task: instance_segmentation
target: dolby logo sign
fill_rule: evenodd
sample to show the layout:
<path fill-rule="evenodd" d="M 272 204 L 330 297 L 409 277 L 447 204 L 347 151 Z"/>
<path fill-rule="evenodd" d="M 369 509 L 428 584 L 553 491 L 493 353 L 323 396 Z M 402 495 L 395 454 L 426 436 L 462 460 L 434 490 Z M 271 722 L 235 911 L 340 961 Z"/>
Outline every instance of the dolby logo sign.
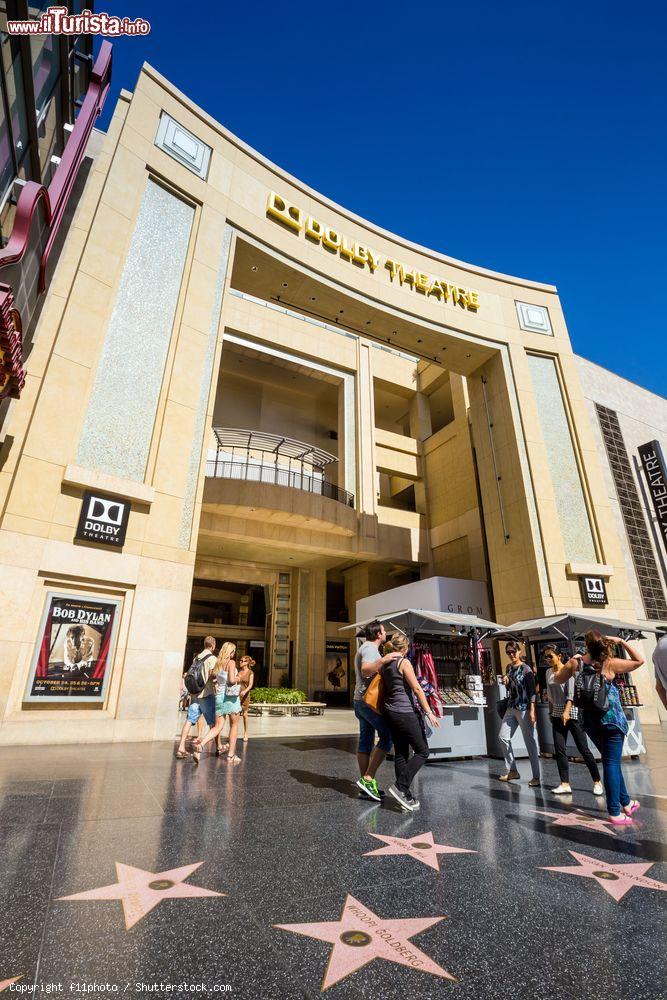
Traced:
<path fill-rule="evenodd" d="M 588 606 L 607 606 L 607 596 L 605 584 L 603 579 L 599 577 L 584 576 L 579 578 L 582 599 L 584 604 Z"/>
<path fill-rule="evenodd" d="M 75 538 L 77 540 L 97 543 L 120 548 L 124 544 L 131 505 L 129 500 L 86 491 L 84 495 Z"/>

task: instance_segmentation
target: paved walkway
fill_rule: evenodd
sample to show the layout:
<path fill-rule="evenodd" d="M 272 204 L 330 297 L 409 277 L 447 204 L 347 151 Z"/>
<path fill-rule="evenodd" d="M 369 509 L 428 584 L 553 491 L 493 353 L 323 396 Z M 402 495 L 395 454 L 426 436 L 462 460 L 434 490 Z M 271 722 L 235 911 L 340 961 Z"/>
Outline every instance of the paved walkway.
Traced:
<path fill-rule="evenodd" d="M 262 716 L 250 715 L 249 720 L 251 737 L 280 737 L 309 736 L 316 732 L 319 736 L 350 735 L 358 734 L 358 722 L 351 707 L 337 708 L 327 707 L 322 716 L 303 716 L 269 712 L 265 709 Z M 175 735 L 179 735 L 186 719 L 186 713 L 178 712 L 175 718 L 174 731 Z M 243 723 L 240 722 L 240 733 L 243 734 Z"/>
<path fill-rule="evenodd" d="M 176 763 L 171 744 L 54 747 L 0 750 L 0 911 L 2 915 L 1 987 L 53 984 L 63 996 L 211 995 L 220 993 L 250 1000 L 278 1000 L 319 996 L 322 989 L 333 999 L 451 998 L 575 1000 L 656 1000 L 665 996 L 667 888 L 667 740 L 664 732 L 648 730 L 649 757 L 626 765 L 629 788 L 643 799 L 633 829 L 611 830 L 602 802 L 593 798 L 586 769 L 574 765 L 572 800 L 557 799 L 546 790 L 497 783 L 501 762 L 482 760 L 434 764 L 424 769 L 417 782 L 422 811 L 411 815 L 358 798 L 355 786 L 355 743 L 350 737 L 285 737 L 250 741 L 238 766 L 214 758 Z M 553 761 L 542 762 L 546 786 L 558 783 Z M 380 773 L 388 784 L 391 764 Z"/>

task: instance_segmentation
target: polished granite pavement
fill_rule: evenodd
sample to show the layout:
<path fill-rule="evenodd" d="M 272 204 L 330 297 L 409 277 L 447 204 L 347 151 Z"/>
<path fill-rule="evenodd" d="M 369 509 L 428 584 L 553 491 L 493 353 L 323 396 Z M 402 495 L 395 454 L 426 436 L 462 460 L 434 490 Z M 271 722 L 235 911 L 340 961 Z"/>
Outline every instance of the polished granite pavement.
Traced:
<path fill-rule="evenodd" d="M 547 1000 L 657 1000 L 667 997 L 667 731 L 647 727 L 648 757 L 625 764 L 628 787 L 643 802 L 632 829 L 610 828 L 602 800 L 594 799 L 585 767 L 573 764 L 570 800 L 527 788 L 528 762 L 519 762 L 526 781 L 507 787 L 496 781 L 502 763 L 485 759 L 432 764 L 422 771 L 415 786 L 423 808 L 413 815 L 357 797 L 353 738 L 332 735 L 250 740 L 238 765 L 212 757 L 178 763 L 169 744 L 93 745 L 0 750 L 0 911 L 2 915 L 0 990 L 55 985 L 62 996 L 212 995 L 213 991 L 250 1000 L 315 997 L 323 989 L 330 998 L 543 998 Z M 542 761 L 545 786 L 558 784 L 554 761 Z M 394 768 L 387 762 L 379 775 L 388 785 Z"/>

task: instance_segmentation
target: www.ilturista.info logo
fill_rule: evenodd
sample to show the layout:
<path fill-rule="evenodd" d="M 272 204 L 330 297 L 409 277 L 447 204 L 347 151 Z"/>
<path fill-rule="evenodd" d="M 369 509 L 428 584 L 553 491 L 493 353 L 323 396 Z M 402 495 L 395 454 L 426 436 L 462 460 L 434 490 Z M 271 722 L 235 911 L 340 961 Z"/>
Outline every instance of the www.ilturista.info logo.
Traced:
<path fill-rule="evenodd" d="M 115 36 L 128 35 L 146 35 L 150 33 L 151 27 L 149 22 L 141 18 L 131 20 L 126 17 L 120 17 L 102 12 L 94 13 L 85 9 L 79 14 L 69 14 L 66 6 L 51 6 L 36 19 L 7 21 L 7 31 L 9 35 L 31 35 L 52 34 L 75 35 L 83 34 Z"/>

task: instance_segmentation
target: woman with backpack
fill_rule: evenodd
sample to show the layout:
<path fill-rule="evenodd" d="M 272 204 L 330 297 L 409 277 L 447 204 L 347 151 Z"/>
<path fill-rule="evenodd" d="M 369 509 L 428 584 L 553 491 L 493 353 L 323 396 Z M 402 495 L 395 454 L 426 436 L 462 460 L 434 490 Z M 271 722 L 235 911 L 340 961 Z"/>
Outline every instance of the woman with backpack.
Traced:
<path fill-rule="evenodd" d="M 584 637 L 587 653 L 583 656 L 575 655 L 553 677 L 560 684 L 573 675 L 575 687 L 574 703 L 583 714 L 583 728 L 602 755 L 603 777 L 610 823 L 619 826 L 632 824 L 632 814 L 640 808 L 640 803 L 629 796 L 622 773 L 621 760 L 625 736 L 629 727 L 620 700 L 619 690 L 614 682 L 616 675 L 631 672 L 642 666 L 644 659 L 622 639 L 602 636 L 597 630 L 589 630 Z M 614 645 L 620 645 L 627 652 L 629 659 L 612 656 Z"/>
<path fill-rule="evenodd" d="M 226 717 L 230 717 L 230 731 L 227 758 L 229 762 L 238 763 L 240 759 L 235 752 L 240 710 L 240 684 L 238 683 L 236 666 L 234 658 L 236 648 L 234 643 L 226 642 L 222 647 L 218 656 L 214 674 L 215 698 L 215 725 L 209 731 L 204 738 L 195 740 L 194 761 L 199 764 L 201 752 L 208 742 L 218 739 L 222 731 Z M 218 756 L 222 752 L 218 741 Z"/>
<path fill-rule="evenodd" d="M 404 810 L 412 812 L 419 808 L 420 803 L 412 794 L 410 787 L 416 775 L 428 758 L 429 752 L 424 721 L 430 725 L 438 727 L 440 723 L 433 713 L 407 656 L 409 645 L 406 635 L 397 632 L 389 638 L 387 651 L 402 654 L 386 663 L 380 669 L 383 685 L 384 713 L 390 730 L 394 746 L 395 782 L 387 791 L 396 799 Z M 410 747 L 414 751 L 410 757 Z"/>

